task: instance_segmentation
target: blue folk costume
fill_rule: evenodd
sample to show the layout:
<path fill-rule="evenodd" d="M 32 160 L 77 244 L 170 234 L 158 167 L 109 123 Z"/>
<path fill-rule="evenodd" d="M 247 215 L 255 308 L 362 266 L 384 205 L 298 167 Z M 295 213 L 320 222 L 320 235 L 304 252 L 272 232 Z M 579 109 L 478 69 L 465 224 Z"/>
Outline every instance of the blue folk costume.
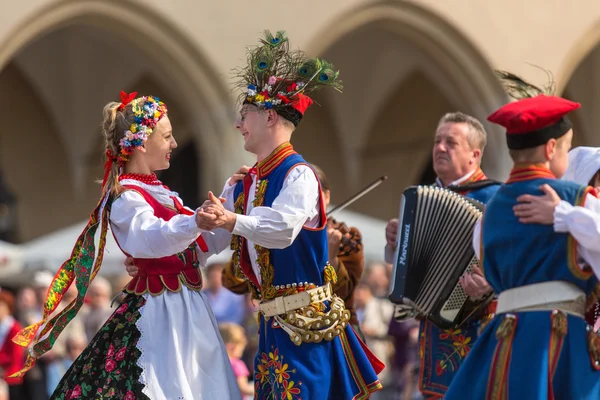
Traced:
<path fill-rule="evenodd" d="M 516 164 L 508 180 L 488 203 L 483 218 L 480 240 L 482 267 L 485 277 L 498 296 L 497 314 L 481 334 L 448 390 L 445 399 L 526 399 L 530 400 L 563 399 L 600 399 L 600 338 L 594 334 L 584 319 L 586 308 L 593 304 L 598 294 L 598 280 L 577 255 L 577 243 L 569 233 L 556 233 L 552 226 L 520 223 L 513 210 L 519 196 L 525 194 L 541 194 L 540 185 L 549 184 L 562 199 L 573 205 L 582 205 L 586 195 L 594 190 L 569 181 L 559 181 L 543 164 Z M 487 118 L 507 128 L 507 142 L 510 149 L 519 150 L 537 147 L 566 134 L 572 127 L 566 116 L 568 112 L 579 108 L 579 104 L 553 96 L 539 95 L 508 104 Z"/>
<path fill-rule="evenodd" d="M 439 398 L 444 395 L 456 373 L 469 352 L 471 347 L 477 338 L 481 323 L 485 321 L 492 312 L 495 303 L 493 302 L 488 305 L 484 305 L 476 312 L 460 327 L 453 329 L 440 329 L 427 319 L 420 322 L 419 345 L 420 367 L 419 390 L 429 398 Z M 488 180 L 482 171 L 478 169 L 468 179 L 457 186 L 448 188 L 460 194 L 486 204 L 499 188 L 499 183 Z M 478 188 L 477 183 L 487 183 Z"/>
<path fill-rule="evenodd" d="M 256 277 L 249 258 L 246 239 L 237 235 L 232 236 L 233 263 L 239 277 L 247 280 L 254 298 L 260 301 L 259 334 L 259 347 L 255 362 L 255 398 L 259 400 L 282 399 L 365 399 L 382 387 L 376 375 L 383 369 L 383 365 L 360 340 L 349 324 L 350 312 L 345 309 L 344 301 L 332 293 L 331 285 L 336 281 L 335 271 L 328 263 L 328 244 L 325 209 L 320 197 L 320 225 L 316 228 L 303 227 L 291 245 L 282 249 L 270 249 L 255 245 L 261 280 Z M 312 101 L 306 94 L 318 87 L 330 86 L 339 90 L 341 86 L 330 64 L 320 59 L 307 59 L 299 52 L 289 52 L 288 41 L 282 31 L 273 36 L 267 31 L 261 45 L 249 52 L 249 65 L 239 76 L 246 86 L 242 102 L 255 105 L 260 109 L 272 109 L 296 126 Z M 281 190 L 288 174 L 294 167 L 309 164 L 285 142 L 252 169 L 257 176 L 253 207 L 271 207 Z M 234 187 L 235 210 L 236 214 L 246 214 L 248 194 L 253 181 L 250 173 Z"/>

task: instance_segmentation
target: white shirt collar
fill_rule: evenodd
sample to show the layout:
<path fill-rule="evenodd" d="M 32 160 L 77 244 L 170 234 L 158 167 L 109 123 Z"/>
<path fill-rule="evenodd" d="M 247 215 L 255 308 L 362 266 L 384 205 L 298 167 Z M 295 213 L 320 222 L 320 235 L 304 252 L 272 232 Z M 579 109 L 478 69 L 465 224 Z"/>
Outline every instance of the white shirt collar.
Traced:
<path fill-rule="evenodd" d="M 455 181 L 450 183 L 448 186 L 457 186 L 468 179 L 474 174 L 476 170 L 473 170 L 462 177 Z M 443 188 L 445 187 L 441 181 L 437 176 L 436 178 L 436 182 L 438 186 Z"/>

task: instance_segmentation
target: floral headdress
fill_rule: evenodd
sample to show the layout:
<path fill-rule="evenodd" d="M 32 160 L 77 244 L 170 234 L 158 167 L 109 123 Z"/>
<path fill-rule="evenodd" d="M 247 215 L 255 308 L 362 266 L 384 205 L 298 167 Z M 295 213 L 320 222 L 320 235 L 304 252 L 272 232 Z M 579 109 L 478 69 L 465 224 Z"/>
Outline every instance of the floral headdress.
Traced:
<path fill-rule="evenodd" d="M 319 88 L 330 87 L 342 92 L 342 84 L 338 79 L 339 71 L 335 71 L 332 64 L 318 58 L 308 58 L 302 51 L 289 49 L 289 42 L 284 31 L 278 31 L 274 37 L 270 31 L 265 31 L 260 45 L 248 50 L 247 66 L 236 71 L 238 86 L 243 92 L 241 96 L 242 103 L 252 104 L 262 109 L 272 109 L 285 116 L 297 116 L 291 121 L 297 124 L 312 101 L 308 95 Z"/>
<path fill-rule="evenodd" d="M 126 132 L 124 137 L 120 141 L 119 146 L 120 148 L 119 161 L 127 161 L 130 154 L 132 154 L 135 148 L 141 146 L 145 143 L 155 127 L 158 123 L 167 113 L 167 107 L 160 99 L 152 96 L 145 96 L 133 99 L 137 93 L 135 92 L 128 95 L 121 91 L 122 102 L 118 109 L 122 110 L 127 104 L 131 104 L 132 109 L 134 116 L 134 121 Z"/>

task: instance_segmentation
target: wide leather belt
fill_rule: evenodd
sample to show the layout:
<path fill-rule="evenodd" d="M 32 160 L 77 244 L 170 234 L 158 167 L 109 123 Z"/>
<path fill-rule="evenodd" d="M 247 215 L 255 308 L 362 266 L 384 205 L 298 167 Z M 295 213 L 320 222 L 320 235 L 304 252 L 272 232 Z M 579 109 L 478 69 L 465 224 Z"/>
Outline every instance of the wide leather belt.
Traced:
<path fill-rule="evenodd" d="M 530 311 L 550 311 L 557 310 L 583 318 L 585 317 L 586 295 L 579 287 L 571 283 L 563 281 L 550 281 L 518 287 L 501 292 L 498 297 L 496 314 L 511 313 Z"/>
<path fill-rule="evenodd" d="M 306 307 L 311 304 L 331 300 L 332 294 L 332 289 L 330 284 L 329 284 L 312 289 L 305 290 L 295 294 L 279 296 L 273 300 L 262 302 L 259 305 L 259 309 L 265 317 L 280 315 Z"/>

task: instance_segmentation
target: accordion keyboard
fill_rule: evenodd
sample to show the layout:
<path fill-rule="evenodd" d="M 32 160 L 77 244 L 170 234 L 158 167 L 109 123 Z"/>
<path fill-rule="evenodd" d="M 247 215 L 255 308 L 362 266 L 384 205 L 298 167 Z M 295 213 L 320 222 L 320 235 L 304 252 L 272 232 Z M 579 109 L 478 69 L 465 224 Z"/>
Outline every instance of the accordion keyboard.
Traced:
<path fill-rule="evenodd" d="M 446 189 L 430 186 L 414 186 L 406 189 L 403 194 L 398 229 L 399 242 L 390 290 L 389 300 L 398 305 L 398 314 L 406 316 L 420 316 L 430 320 L 435 324 L 443 328 L 454 327 L 468 298 L 458 281 L 465 271 L 472 270 L 472 265 L 477 262 L 472 245 L 473 230 L 476 222 L 481 216 L 484 205 Z"/>

